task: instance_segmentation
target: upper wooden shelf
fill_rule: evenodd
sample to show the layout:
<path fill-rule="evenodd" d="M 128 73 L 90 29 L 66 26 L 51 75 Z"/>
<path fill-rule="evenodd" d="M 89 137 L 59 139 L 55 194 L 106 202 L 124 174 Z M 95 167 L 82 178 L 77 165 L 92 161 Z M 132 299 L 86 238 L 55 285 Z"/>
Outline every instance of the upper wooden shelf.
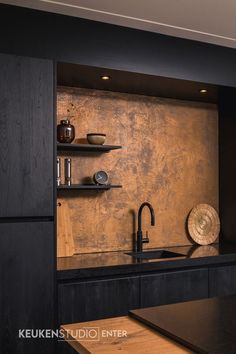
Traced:
<path fill-rule="evenodd" d="M 71 144 L 61 143 L 57 143 L 57 150 L 60 151 L 74 151 L 93 152 L 108 152 L 111 150 L 121 149 L 122 147 L 123 146 L 115 145 L 101 145 L 83 144 Z"/>

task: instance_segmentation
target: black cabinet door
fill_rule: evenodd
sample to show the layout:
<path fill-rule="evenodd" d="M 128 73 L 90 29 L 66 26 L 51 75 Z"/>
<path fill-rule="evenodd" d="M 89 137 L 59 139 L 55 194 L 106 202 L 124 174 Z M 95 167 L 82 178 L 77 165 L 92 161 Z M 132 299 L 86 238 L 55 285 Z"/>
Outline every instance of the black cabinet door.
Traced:
<path fill-rule="evenodd" d="M 0 354 L 53 354 L 53 342 L 46 339 L 24 339 L 19 338 L 19 329 L 49 329 L 54 327 L 54 276 L 55 272 L 54 267 L 54 260 L 53 223 L 49 222 L 37 222 L 31 223 L 1 223 L 0 226 L 0 331 Z"/>
<path fill-rule="evenodd" d="M 141 307 L 158 306 L 156 305 L 168 304 L 208 297 L 208 269 L 198 269 L 200 270 L 183 271 L 179 271 L 167 273 L 163 273 L 148 275 L 141 276 Z"/>
<path fill-rule="evenodd" d="M 233 266 L 227 266 L 211 268 L 209 270 L 209 295 L 210 297 L 227 295 L 236 294 L 236 265 L 231 265 Z"/>
<path fill-rule="evenodd" d="M 100 319 L 103 318 L 115 316 L 127 315 L 129 310 L 139 307 L 139 277 L 124 278 L 90 281 L 68 284 L 59 284 L 59 291 L 58 295 L 59 299 L 59 322 L 62 324 Z"/>
<path fill-rule="evenodd" d="M 49 216 L 53 215 L 53 129 L 54 124 L 53 119 L 53 61 L 31 58 L 19 57 L 11 55 L 0 54 L 0 186 L 0 217 L 45 216 Z"/>

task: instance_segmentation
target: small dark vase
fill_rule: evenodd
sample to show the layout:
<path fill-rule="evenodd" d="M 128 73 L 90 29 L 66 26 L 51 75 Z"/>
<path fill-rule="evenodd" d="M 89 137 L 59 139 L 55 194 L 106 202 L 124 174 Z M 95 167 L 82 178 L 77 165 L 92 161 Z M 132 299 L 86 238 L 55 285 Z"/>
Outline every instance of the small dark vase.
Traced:
<path fill-rule="evenodd" d="M 74 140 L 75 136 L 75 129 L 73 125 L 71 125 L 69 120 L 67 119 L 63 120 L 61 120 L 59 125 L 57 125 L 57 139 L 59 143 L 70 143 Z"/>

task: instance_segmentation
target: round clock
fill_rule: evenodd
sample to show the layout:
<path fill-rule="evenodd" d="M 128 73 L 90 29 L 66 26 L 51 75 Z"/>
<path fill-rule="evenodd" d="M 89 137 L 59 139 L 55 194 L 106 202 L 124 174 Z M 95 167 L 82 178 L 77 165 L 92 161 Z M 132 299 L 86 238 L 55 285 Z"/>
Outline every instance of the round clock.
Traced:
<path fill-rule="evenodd" d="M 95 173 L 93 177 L 94 182 L 97 184 L 103 185 L 108 184 L 108 178 L 109 180 L 108 174 L 104 171 L 99 171 Z"/>

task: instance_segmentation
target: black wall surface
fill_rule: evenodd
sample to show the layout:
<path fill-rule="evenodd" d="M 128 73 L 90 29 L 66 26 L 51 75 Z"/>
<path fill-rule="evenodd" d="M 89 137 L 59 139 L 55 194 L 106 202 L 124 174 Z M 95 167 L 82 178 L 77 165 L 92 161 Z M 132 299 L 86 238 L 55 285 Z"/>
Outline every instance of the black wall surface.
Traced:
<path fill-rule="evenodd" d="M 95 66 L 169 77 L 204 82 L 229 86 L 236 86 L 236 73 L 235 69 L 236 55 L 236 50 L 204 43 L 171 37 L 143 31 L 82 19 L 6 5 L 0 5 L 0 52 L 6 52 L 38 57 L 55 59 L 61 61 Z"/>
<path fill-rule="evenodd" d="M 219 171 L 220 191 L 219 196 L 221 225 L 222 235 L 227 241 L 236 242 L 236 156 L 235 158 L 236 152 L 236 88 L 221 87 L 220 91 L 219 100 L 219 164 L 220 168 Z"/>

